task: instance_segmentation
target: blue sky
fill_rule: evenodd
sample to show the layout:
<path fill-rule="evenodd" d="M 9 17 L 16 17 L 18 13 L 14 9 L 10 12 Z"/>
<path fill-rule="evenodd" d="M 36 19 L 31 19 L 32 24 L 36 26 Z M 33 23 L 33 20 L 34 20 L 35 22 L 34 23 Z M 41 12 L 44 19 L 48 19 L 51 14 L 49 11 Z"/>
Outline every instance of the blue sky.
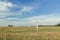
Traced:
<path fill-rule="evenodd" d="M 58 23 L 60 23 L 60 0 L 0 0 L 0 26 L 6 26 L 10 24 L 14 25 L 15 26 L 24 26 L 28 25 L 28 26 L 32 25 L 36 25 L 37 20 L 38 22 L 38 24 L 45 25 L 54 25 Z"/>

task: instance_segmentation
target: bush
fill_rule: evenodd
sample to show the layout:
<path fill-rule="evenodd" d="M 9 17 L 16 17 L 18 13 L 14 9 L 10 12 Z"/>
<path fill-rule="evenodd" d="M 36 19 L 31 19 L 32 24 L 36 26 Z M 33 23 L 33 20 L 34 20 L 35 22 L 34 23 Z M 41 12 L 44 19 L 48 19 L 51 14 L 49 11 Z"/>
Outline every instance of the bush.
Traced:
<path fill-rule="evenodd" d="M 13 25 L 8 25 L 8 27 L 13 27 Z"/>

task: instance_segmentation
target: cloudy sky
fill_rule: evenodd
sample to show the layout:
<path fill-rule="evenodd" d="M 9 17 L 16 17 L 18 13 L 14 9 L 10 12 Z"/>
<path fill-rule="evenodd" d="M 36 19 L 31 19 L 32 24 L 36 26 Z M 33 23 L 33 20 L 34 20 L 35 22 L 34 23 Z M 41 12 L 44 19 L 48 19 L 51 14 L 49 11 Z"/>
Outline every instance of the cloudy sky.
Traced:
<path fill-rule="evenodd" d="M 0 0 L 0 26 L 6 26 L 10 24 L 17 26 L 22 26 L 29 25 L 27 26 L 32 25 L 36 25 L 38 22 L 38 24 L 47 25 L 54 25 L 58 23 L 60 23 L 60 0 Z"/>

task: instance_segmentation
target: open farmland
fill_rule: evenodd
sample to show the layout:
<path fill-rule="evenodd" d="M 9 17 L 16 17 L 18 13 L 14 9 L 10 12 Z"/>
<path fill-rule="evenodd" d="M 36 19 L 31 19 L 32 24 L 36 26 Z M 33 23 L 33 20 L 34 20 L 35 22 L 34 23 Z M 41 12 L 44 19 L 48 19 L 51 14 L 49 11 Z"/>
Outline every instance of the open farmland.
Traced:
<path fill-rule="evenodd" d="M 60 27 L 39 27 L 39 30 L 37 32 L 36 27 L 0 27 L 0 40 L 60 40 Z"/>

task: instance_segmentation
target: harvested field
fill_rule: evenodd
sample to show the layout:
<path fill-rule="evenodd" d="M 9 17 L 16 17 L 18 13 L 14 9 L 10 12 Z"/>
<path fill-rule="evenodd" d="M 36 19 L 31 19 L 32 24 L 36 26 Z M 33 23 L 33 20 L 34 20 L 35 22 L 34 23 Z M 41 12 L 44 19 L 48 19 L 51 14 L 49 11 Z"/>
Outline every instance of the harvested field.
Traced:
<path fill-rule="evenodd" d="M 35 27 L 0 27 L 0 40 L 60 40 L 60 27 L 39 27 L 39 28 L 38 32 L 37 32 Z"/>

